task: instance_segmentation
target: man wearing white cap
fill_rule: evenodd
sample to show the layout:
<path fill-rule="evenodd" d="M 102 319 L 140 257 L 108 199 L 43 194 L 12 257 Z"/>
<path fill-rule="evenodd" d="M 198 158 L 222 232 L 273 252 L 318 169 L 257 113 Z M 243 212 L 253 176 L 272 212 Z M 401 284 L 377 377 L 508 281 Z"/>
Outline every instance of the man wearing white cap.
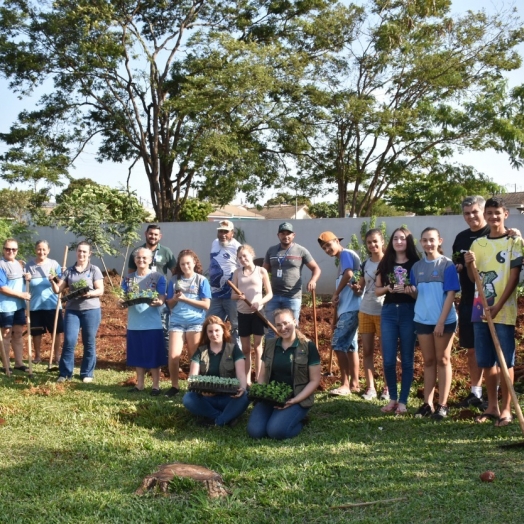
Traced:
<path fill-rule="evenodd" d="M 217 238 L 212 242 L 210 257 L 209 277 L 212 294 L 211 304 L 206 316 L 214 315 L 219 317 L 223 320 L 229 319 L 235 339 L 238 339 L 237 303 L 231 299 L 231 289 L 227 282 L 232 279 L 233 272 L 239 267 L 237 260 L 237 252 L 238 248 L 241 244 L 234 238 L 234 224 L 228 220 L 224 220 L 219 222 L 217 230 Z"/>

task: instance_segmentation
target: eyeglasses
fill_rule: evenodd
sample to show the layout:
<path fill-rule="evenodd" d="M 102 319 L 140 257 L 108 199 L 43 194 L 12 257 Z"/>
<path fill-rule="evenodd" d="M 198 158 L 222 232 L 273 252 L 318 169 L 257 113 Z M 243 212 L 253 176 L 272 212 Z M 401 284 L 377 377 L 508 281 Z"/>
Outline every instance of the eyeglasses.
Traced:
<path fill-rule="evenodd" d="M 292 322 L 294 321 L 286 321 L 288 322 L 277 323 L 276 326 L 279 329 L 284 328 L 290 324 L 294 323 Z"/>
<path fill-rule="evenodd" d="M 134 258 L 137 260 L 146 260 L 150 257 L 143 256 L 145 257 L 141 257 L 137 256 Z"/>
<path fill-rule="evenodd" d="M 17 252 L 18 250 L 18 248 L 11 248 L 3 247 L 4 251 L 11 252 Z"/>

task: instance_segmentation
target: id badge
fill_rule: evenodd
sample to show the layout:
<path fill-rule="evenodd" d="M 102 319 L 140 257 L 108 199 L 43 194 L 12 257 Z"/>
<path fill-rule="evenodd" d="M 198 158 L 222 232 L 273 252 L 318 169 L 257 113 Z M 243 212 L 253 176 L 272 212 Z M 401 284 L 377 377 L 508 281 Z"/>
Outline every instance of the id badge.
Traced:
<path fill-rule="evenodd" d="M 280 278 L 282 277 L 282 269 L 278 269 L 277 272 L 277 277 Z"/>

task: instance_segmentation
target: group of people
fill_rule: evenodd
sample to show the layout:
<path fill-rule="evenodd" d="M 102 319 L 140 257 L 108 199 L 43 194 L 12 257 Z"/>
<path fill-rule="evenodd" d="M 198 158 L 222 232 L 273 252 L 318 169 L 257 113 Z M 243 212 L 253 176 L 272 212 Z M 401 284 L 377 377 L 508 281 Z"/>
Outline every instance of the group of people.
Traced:
<path fill-rule="evenodd" d="M 405 226 L 394 230 L 386 246 L 381 230 L 372 229 L 364 235 L 368 258 L 362 263 L 357 253 L 342 246 L 342 238 L 327 230 L 318 237 L 319 246 L 327 255 L 338 259 L 338 273 L 332 300 L 337 313 L 331 344 L 340 367 L 341 384 L 329 393 L 342 397 L 360 392 L 357 332 L 361 335 L 366 389 L 362 396 L 366 401 L 379 397 L 375 384 L 374 349 L 377 337 L 382 351 L 385 386 L 380 396 L 388 402 L 381 408 L 384 413 L 406 414 L 413 377 L 415 344 L 417 337 L 424 361 L 424 402 L 415 415 L 441 420 L 449 414 L 448 399 L 452 380 L 451 348 L 458 321 L 460 345 L 467 349 L 472 391 L 460 404 L 482 406 L 482 372 L 486 380 L 488 403 L 477 422 L 492 420 L 501 427 L 511 422 L 510 399 L 506 384 L 501 380 L 502 401 L 498 402 L 497 356 L 473 282 L 475 264 L 483 279 L 483 286 L 511 374 L 515 356 L 516 289 L 523 260 L 523 246 L 519 230 L 506 230 L 507 207 L 499 198 L 469 197 L 462 202 L 463 214 L 469 228 L 456 236 L 453 261 L 442 254 L 440 231 L 430 226 L 420 233 L 420 254 L 412 234 Z M 302 270 L 304 265 L 312 272 L 306 288 L 314 291 L 321 272 L 310 251 L 296 243 L 293 225 L 287 221 L 278 226 L 279 243 L 269 248 L 261 265 L 256 264 L 253 248 L 234 239 L 234 224 L 226 219 L 218 223 L 217 236 L 211 245 L 209 279 L 204 276 L 201 262 L 195 252 L 185 248 L 177 257 L 161 243 L 162 233 L 158 224 L 148 225 L 145 244 L 132 251 L 122 286 L 124 293 L 148 293 L 152 300 L 128 307 L 127 363 L 137 371 L 137 383 L 129 392 L 138 393 L 145 389 L 146 370 L 150 370 L 153 383 L 150 395 L 160 396 L 160 367 L 168 365 L 172 386 L 163 395 L 173 397 L 179 393 L 179 362 L 185 343 L 190 361 L 189 375 L 212 375 L 239 379 L 240 388 L 234 396 L 186 392 L 182 404 L 206 425 L 234 425 L 249 404 L 247 392 L 252 383 L 282 382 L 292 387 L 293 394 L 283 408 L 259 401 L 251 412 L 247 430 L 251 437 L 291 438 L 301 431 L 320 380 L 320 359 L 317 347 L 298 330 L 302 293 Z M 25 323 L 25 304 L 29 299 L 36 360 L 40 358 L 40 335 L 52 329 L 60 293 L 81 280 L 87 288 L 82 296 L 68 300 L 63 323 L 60 314 L 56 332 L 64 332 L 59 369 L 59 383 L 73 378 L 74 348 L 81 328 L 84 351 L 79 377 L 85 382 L 92 382 L 96 360 L 95 340 L 101 317 L 99 296 L 104 293 L 102 271 L 90 263 L 91 248 L 85 241 L 78 244 L 76 264 L 66 269 L 50 258 L 47 241 L 36 242 L 35 259 L 23 266 L 16 260 L 17 240 L 7 239 L 0 265 L 0 321 L 7 355 L 12 344 L 15 356 L 15 368 L 25 372 L 22 356 L 22 327 Z M 400 349 L 401 368 L 400 392 L 397 386 L 397 355 Z M 454 307 L 455 294 L 461 291 L 458 317 Z M 438 379 L 438 404 L 433 403 Z M 278 330 L 267 330 L 265 319 Z"/>

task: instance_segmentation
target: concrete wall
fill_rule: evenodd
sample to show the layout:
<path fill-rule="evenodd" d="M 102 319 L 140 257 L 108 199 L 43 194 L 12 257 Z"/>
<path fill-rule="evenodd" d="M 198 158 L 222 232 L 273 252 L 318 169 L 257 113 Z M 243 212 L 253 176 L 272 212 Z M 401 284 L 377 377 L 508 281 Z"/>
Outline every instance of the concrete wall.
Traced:
<path fill-rule="evenodd" d="M 329 293 L 333 291 L 336 272 L 334 261 L 321 250 L 316 239 L 324 231 L 332 231 L 339 236 L 344 238 L 343 244 L 347 245 L 353 233 L 359 236 L 362 223 L 367 218 L 292 220 L 296 234 L 296 242 L 307 248 L 321 268 L 322 272 L 317 288 L 318 293 Z M 216 236 L 217 223 L 197 222 L 193 223 L 161 223 L 163 237 L 161 243 L 173 250 L 175 257 L 183 249 L 193 249 L 201 259 L 203 266 L 207 271 L 209 263 L 209 254 L 211 243 Z M 421 230 L 429 226 L 438 228 L 444 241 L 443 248 L 446 255 L 451 257 L 453 241 L 457 233 L 467 228 L 464 218 L 459 215 L 433 217 L 429 216 L 377 218 L 377 223 L 386 222 L 388 234 L 405 223 L 418 240 Z M 268 247 L 278 243 L 277 230 L 279 224 L 285 220 L 258 220 L 256 221 L 236 221 L 235 226 L 242 229 L 247 243 L 253 246 L 258 257 L 263 257 Z M 34 238 L 44 238 L 49 241 L 52 252 L 50 256 L 61 263 L 64 255 L 64 247 L 75 240 L 75 236 L 60 229 L 40 228 Z M 121 272 L 124 262 L 123 254 L 118 257 L 106 257 L 105 261 L 108 268 Z M 513 212 L 507 221 L 508 227 L 515 227 L 524 232 L 524 216 Z M 67 265 L 71 265 L 75 260 L 74 252 L 69 252 Z M 303 272 L 305 283 L 309 279 L 310 271 L 305 267 Z M 94 255 L 92 262 L 101 267 L 100 261 Z M 145 223 L 140 233 L 144 239 Z"/>

